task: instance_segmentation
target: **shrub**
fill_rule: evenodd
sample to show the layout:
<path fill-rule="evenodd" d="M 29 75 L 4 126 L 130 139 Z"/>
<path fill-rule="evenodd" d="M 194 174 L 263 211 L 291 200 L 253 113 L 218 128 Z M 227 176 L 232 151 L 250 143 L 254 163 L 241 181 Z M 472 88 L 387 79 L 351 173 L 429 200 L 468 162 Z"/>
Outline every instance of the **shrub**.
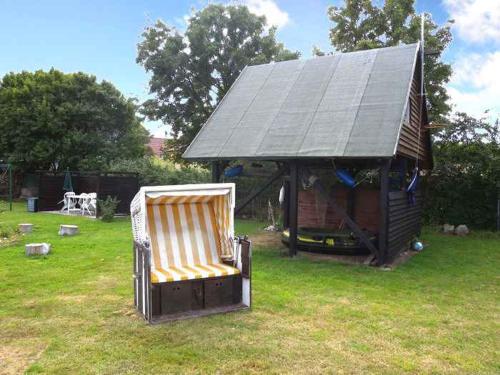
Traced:
<path fill-rule="evenodd" d="M 110 164 L 108 171 L 113 172 L 133 172 L 138 174 L 139 178 L 139 182 L 140 186 L 170 185 L 197 183 L 205 183 L 210 181 L 210 172 L 205 168 L 195 165 L 178 165 L 171 161 L 166 161 L 151 156 L 142 158 L 130 160 L 128 159 L 116 160 Z"/>
<path fill-rule="evenodd" d="M 20 232 L 18 228 L 4 224 L 0 223 L 0 247 L 8 245 L 14 243 L 18 238 L 20 234 Z"/>
<path fill-rule="evenodd" d="M 113 221 L 119 201 L 116 197 L 107 196 L 106 199 L 98 201 L 99 210 L 100 216 L 102 221 L 106 222 L 110 222 Z"/>
<path fill-rule="evenodd" d="M 465 224 L 474 229 L 495 229 L 497 197 L 499 193 L 497 185 L 500 180 L 500 130 L 499 123 L 490 124 L 462 113 L 457 113 L 452 122 L 436 135 L 433 150 L 435 166 L 428 180 L 425 213 L 426 223 L 437 224 L 449 223 L 454 225 Z"/>

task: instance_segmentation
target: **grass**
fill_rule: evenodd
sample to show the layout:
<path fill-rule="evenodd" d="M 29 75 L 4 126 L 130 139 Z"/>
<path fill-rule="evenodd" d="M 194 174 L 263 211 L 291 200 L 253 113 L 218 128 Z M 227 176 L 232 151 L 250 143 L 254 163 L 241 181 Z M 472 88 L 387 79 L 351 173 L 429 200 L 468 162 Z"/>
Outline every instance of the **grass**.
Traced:
<path fill-rule="evenodd" d="M 263 246 L 254 248 L 253 267 L 253 307 L 251 311 L 221 315 L 157 326 L 148 326 L 134 313 L 131 268 L 132 257 L 130 223 L 125 219 L 104 223 L 89 219 L 48 214 L 27 214 L 22 205 L 16 204 L 15 212 L 0 213 L 0 223 L 12 226 L 24 221 L 35 224 L 34 232 L 21 238 L 16 245 L 0 248 L 0 373 L 99 373 L 110 374 L 141 373 L 351 373 L 499 373 L 499 300 L 500 238 L 496 235 L 474 234 L 466 238 L 449 237 L 430 231 L 424 232 L 424 240 L 430 247 L 393 271 L 324 261 L 316 261 L 301 257 L 289 259 L 277 248 Z M 53 248 L 50 256 L 31 258 L 24 257 L 23 244 L 29 241 L 50 242 Z M 259 222 L 239 221 L 236 232 L 256 236 L 262 226 Z M 81 235 L 62 238 L 57 236 L 58 225 L 79 224 Z"/>

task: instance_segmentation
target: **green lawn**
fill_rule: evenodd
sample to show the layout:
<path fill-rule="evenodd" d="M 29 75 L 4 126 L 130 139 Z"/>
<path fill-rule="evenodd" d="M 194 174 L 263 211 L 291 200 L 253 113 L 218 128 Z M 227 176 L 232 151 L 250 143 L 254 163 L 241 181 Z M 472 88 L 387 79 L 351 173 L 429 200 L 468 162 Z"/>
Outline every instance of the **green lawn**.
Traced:
<path fill-rule="evenodd" d="M 112 223 L 48 214 L 27 214 L 23 205 L 16 204 L 14 213 L 0 213 L 0 223 L 14 225 L 24 221 L 35 224 L 35 231 L 13 246 L 0 248 L 0 363 L 0 373 L 104 373 L 108 374 L 139 373 L 443 373 L 500 373 L 499 301 L 500 237 L 478 233 L 464 239 L 426 232 L 424 238 L 429 247 L 395 270 L 387 271 L 363 266 L 343 265 L 328 261 L 313 261 L 303 257 L 288 259 L 276 248 L 254 247 L 253 268 L 253 310 L 149 327 L 134 313 L 131 271 L 131 233 L 129 221 L 123 218 Z M 23 244 L 29 241 L 48 241 L 54 248 L 48 257 L 28 258 L 24 256 Z M 60 223 L 79 224 L 82 233 L 75 237 L 58 238 L 57 231 Z M 245 221 L 237 224 L 239 233 L 258 234 L 259 223 Z"/>

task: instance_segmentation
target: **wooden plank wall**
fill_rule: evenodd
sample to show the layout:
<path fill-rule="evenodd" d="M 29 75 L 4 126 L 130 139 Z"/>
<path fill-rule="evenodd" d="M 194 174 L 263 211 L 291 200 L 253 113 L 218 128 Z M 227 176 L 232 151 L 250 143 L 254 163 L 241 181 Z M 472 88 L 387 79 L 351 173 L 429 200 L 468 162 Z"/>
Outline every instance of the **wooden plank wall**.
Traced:
<path fill-rule="evenodd" d="M 390 261 L 400 252 L 408 248 L 411 241 L 415 236 L 419 234 L 421 227 L 421 219 L 423 200 L 423 196 L 421 191 L 416 192 L 416 203 L 413 205 L 409 202 L 407 193 L 403 191 L 394 191 L 389 193 L 388 226 L 388 241 L 387 252 L 385 262 Z"/>
<path fill-rule="evenodd" d="M 97 191 L 99 199 L 104 199 L 108 196 L 115 197 L 120 201 L 117 208 L 117 213 L 124 214 L 130 214 L 130 203 L 139 189 L 139 184 L 136 176 L 111 176 L 100 176 L 99 187 Z"/>
<path fill-rule="evenodd" d="M 421 99 L 419 94 L 420 88 L 420 84 L 417 79 L 413 79 L 412 82 L 409 101 L 410 109 L 410 119 L 409 124 L 404 124 L 401 129 L 397 152 L 399 154 L 408 158 L 415 159 L 417 153 L 418 137 L 418 130 L 422 123 L 420 116 L 420 111 Z M 423 127 L 421 129 L 420 137 L 419 158 L 426 161 L 429 156 L 428 133 L 427 135 L 428 130 Z"/>
<path fill-rule="evenodd" d="M 41 211 L 51 211 L 61 209 L 64 205 L 57 203 L 63 199 L 64 192 L 63 189 L 64 179 L 64 175 L 47 175 L 41 174 L 39 180 L 39 192 L 38 209 Z"/>

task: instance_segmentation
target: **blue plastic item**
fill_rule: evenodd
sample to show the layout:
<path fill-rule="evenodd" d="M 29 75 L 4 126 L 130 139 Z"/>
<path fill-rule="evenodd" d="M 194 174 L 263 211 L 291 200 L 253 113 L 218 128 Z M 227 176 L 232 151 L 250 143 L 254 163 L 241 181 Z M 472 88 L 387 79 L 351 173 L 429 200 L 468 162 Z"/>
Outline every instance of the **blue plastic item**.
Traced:
<path fill-rule="evenodd" d="M 406 191 L 408 195 L 408 200 L 411 205 L 415 205 L 416 203 L 415 193 L 417 188 L 418 183 L 418 179 L 419 173 L 418 168 L 415 168 L 414 171 L 412 178 L 410 182 L 410 183 L 406 189 Z"/>
<path fill-rule="evenodd" d="M 413 250 L 418 252 L 423 250 L 424 247 L 422 242 L 418 241 L 414 241 L 412 245 L 412 248 Z"/>
<path fill-rule="evenodd" d="M 243 171 L 243 167 L 242 165 L 238 165 L 233 167 L 227 168 L 224 172 L 224 176 L 230 178 L 240 176 Z"/>
<path fill-rule="evenodd" d="M 408 184 L 407 190 L 406 188 L 407 193 L 415 192 L 417 187 L 418 181 L 418 177 L 419 173 L 418 172 L 418 168 L 415 168 L 414 171 L 412 178 L 409 185 Z"/>
<path fill-rule="evenodd" d="M 356 184 L 356 183 L 355 179 L 351 176 L 349 172 L 343 169 L 337 169 L 335 173 L 341 182 L 351 188 L 353 188 Z"/>

